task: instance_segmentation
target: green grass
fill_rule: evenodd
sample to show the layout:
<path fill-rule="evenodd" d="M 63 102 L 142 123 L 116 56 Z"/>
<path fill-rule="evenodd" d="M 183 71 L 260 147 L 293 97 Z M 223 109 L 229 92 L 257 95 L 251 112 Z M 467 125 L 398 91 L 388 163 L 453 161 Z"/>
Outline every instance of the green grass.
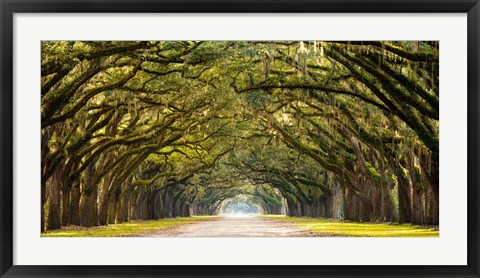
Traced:
<path fill-rule="evenodd" d="M 284 221 L 292 222 L 313 232 L 342 236 L 367 237 L 439 237 L 439 229 L 407 224 L 388 224 L 366 223 L 360 223 L 328 219 L 318 218 L 302 218 L 277 215 L 265 215 L 265 217 L 277 219 Z"/>
<path fill-rule="evenodd" d="M 156 230 L 165 229 L 184 224 L 192 223 L 192 222 L 214 218 L 218 216 L 192 216 L 194 217 L 173 218 L 157 220 L 141 221 L 135 221 L 117 224 L 113 224 L 106 226 L 93 227 L 89 228 L 77 227 L 65 227 L 61 229 L 46 231 L 40 235 L 43 237 L 119 237 L 128 236 L 146 233 Z"/>

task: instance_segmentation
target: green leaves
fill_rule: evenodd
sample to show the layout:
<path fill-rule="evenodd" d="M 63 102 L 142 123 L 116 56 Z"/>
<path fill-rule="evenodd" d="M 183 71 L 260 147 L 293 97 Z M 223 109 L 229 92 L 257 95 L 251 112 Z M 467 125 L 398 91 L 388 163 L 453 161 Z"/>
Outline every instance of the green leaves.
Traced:
<path fill-rule="evenodd" d="M 42 162 L 43 176 L 48 180 L 54 163 L 66 165 L 65 175 L 79 180 L 86 175 L 94 175 L 98 180 L 111 175 L 113 180 L 133 178 L 142 186 L 160 188 L 173 184 L 181 197 L 203 194 L 205 203 L 212 207 L 239 194 L 260 206 L 273 205 L 280 206 L 283 199 L 305 202 L 331 194 L 331 185 L 339 183 L 344 188 L 355 187 L 355 194 L 367 200 L 368 186 L 376 186 L 392 176 L 392 165 L 420 150 L 429 154 L 417 167 L 435 168 L 436 162 L 431 160 L 438 148 L 438 42 L 270 42 L 231 41 L 92 42 L 42 41 L 42 137 L 47 145 Z M 147 168 L 156 173 L 144 176 Z M 358 165 L 365 165 L 360 173 Z"/>

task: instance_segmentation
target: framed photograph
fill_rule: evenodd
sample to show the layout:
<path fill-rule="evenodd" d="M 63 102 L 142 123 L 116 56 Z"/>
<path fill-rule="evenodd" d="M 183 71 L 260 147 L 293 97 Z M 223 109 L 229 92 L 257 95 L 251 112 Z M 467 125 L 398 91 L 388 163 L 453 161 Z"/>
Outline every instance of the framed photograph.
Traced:
<path fill-rule="evenodd" d="M 89 1 L 0 1 L 2 34 L 1 42 L 0 245 L 0 277 L 234 277 L 390 277 L 479 277 L 479 146 L 479 1 L 352 1 L 215 0 Z"/>

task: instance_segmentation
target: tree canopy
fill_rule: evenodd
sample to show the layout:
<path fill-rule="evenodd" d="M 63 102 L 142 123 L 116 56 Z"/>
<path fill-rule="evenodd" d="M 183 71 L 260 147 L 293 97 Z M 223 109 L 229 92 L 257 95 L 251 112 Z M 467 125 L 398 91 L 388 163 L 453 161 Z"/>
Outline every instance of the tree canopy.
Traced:
<path fill-rule="evenodd" d="M 299 216 L 338 218 L 356 221 L 378 221 L 438 225 L 439 177 L 439 43 L 427 41 L 107 41 L 43 41 L 41 47 L 42 229 L 56 229 L 63 225 L 93 226 L 139 219 L 150 219 L 219 213 L 225 205 L 239 207 L 239 200 L 266 213 Z"/>

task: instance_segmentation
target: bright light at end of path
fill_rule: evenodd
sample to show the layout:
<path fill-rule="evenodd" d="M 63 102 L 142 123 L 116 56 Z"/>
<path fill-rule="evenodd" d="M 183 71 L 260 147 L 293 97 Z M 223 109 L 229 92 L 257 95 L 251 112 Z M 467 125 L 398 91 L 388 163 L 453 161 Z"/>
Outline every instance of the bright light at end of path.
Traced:
<path fill-rule="evenodd" d="M 233 213 L 223 214 L 224 216 L 229 217 L 253 217 L 258 214 L 245 213 L 241 212 L 237 212 Z"/>

